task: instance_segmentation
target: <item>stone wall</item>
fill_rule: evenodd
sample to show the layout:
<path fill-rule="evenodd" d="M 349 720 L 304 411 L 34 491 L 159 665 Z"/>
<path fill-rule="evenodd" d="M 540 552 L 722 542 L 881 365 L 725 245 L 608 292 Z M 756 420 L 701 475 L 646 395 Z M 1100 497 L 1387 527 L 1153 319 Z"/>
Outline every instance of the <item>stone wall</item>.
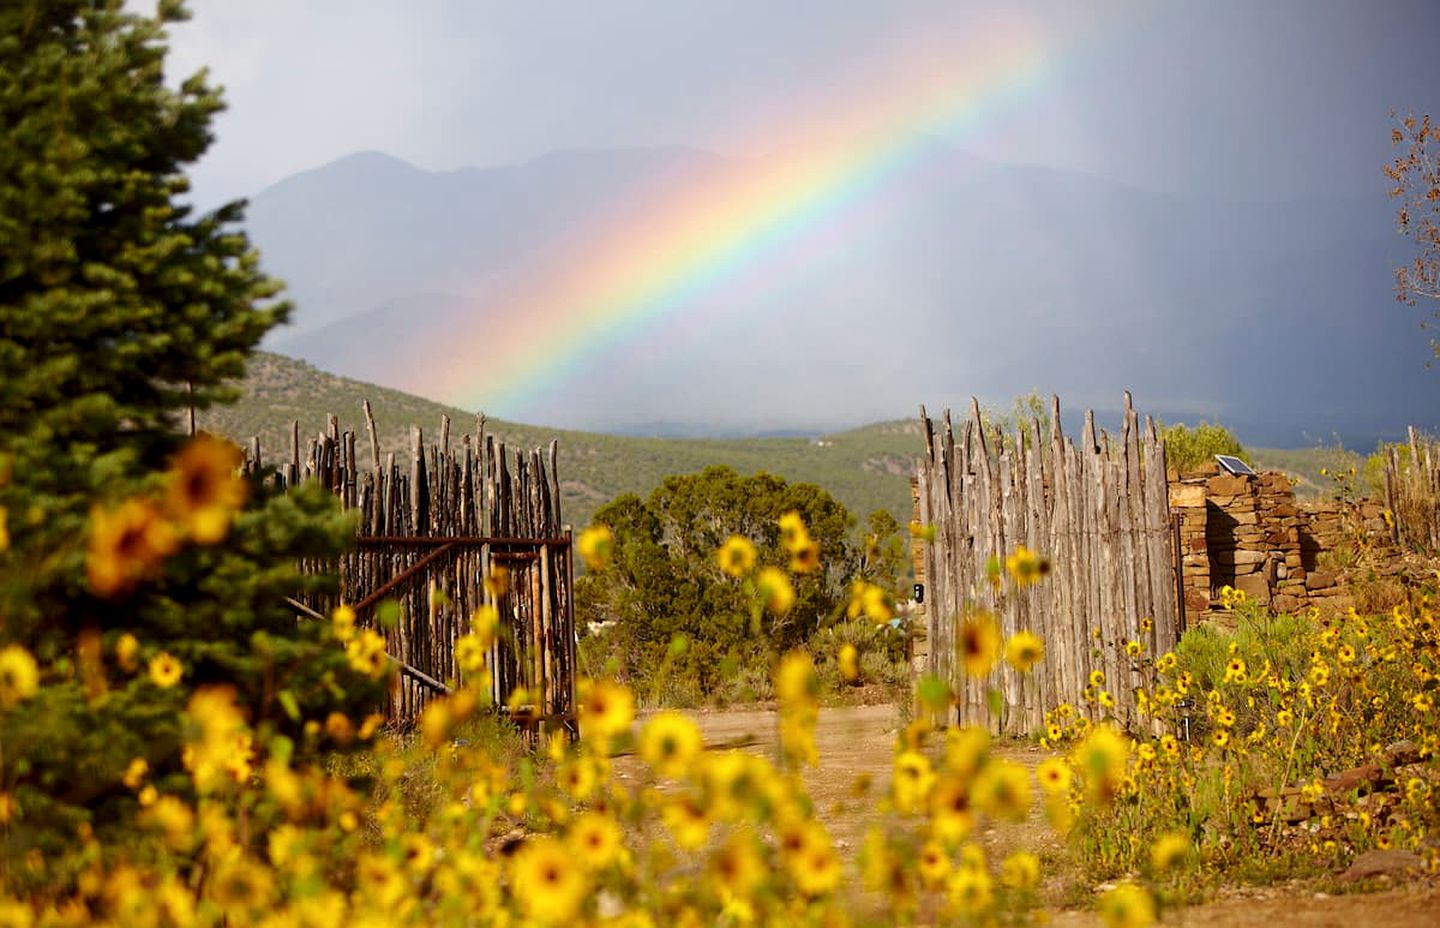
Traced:
<path fill-rule="evenodd" d="M 1379 502 L 1368 498 L 1352 502 L 1332 500 L 1308 502 L 1301 505 L 1308 521 L 1308 538 L 1302 537 L 1303 553 L 1313 561 L 1319 552 L 1334 551 L 1348 546 L 1354 548 L 1362 545 L 1372 550 L 1393 548 L 1393 526 L 1385 519 L 1385 507 Z"/>
<path fill-rule="evenodd" d="M 1254 476 L 1228 475 L 1213 467 L 1181 477 L 1172 474 L 1169 489 L 1172 512 L 1178 517 L 1185 607 L 1188 625 L 1218 616 L 1220 588 L 1231 585 L 1276 612 L 1295 612 L 1313 605 L 1327 612 L 1341 611 L 1349 603 L 1333 570 L 1323 568 L 1321 554 L 1355 542 L 1358 531 L 1373 545 L 1389 545 L 1390 531 L 1380 504 L 1367 500 L 1352 504 L 1337 501 L 1297 504 L 1289 479 L 1280 472 L 1267 472 Z"/>
<path fill-rule="evenodd" d="M 1228 585 L 1279 611 L 1292 611 L 1304 605 L 1308 592 L 1308 572 L 1303 561 L 1301 539 L 1303 518 L 1296 505 L 1292 487 L 1283 473 L 1265 473 L 1255 477 L 1203 472 L 1171 480 L 1170 493 L 1172 511 L 1179 514 L 1186 614 L 1193 619 L 1211 610 L 1221 588 Z"/>

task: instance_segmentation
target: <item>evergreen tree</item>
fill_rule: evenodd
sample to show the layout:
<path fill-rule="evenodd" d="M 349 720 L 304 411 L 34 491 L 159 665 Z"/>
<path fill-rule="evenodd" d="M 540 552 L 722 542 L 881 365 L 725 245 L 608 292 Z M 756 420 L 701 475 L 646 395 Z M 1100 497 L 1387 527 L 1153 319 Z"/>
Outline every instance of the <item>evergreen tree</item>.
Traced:
<path fill-rule="evenodd" d="M 239 226 L 242 203 L 202 216 L 180 201 L 188 188 L 184 172 L 211 144 L 210 123 L 222 103 L 202 72 L 172 90 L 163 81 L 166 24 L 186 18 L 181 3 L 163 1 L 153 18 L 126 12 L 120 0 L 24 0 L 0 6 L 0 646 L 23 675 L 22 651 L 38 661 L 40 688 L 22 702 L 14 679 L 1 689 L 0 742 L 0 802 L 7 811 L 1 865 L 35 847 L 47 855 L 73 846 L 77 828 L 120 842 L 136 809 L 135 760 L 144 760 L 150 782 L 181 791 L 182 709 L 196 686 L 229 684 L 261 738 L 303 751 L 324 746 L 322 730 L 304 720 L 379 705 L 383 685 L 349 666 L 325 623 L 298 624 L 283 599 L 321 581 L 303 580 L 296 566 L 301 558 L 335 558 L 353 534 L 353 525 L 318 488 L 277 497 L 232 476 L 237 461 L 219 440 L 189 444 L 178 427 L 182 410 L 225 401 L 262 336 L 289 312 Z"/>
<path fill-rule="evenodd" d="M 696 474 L 669 476 L 643 501 L 633 494 L 624 494 L 595 513 L 594 522 L 609 526 L 614 536 L 613 558 L 607 569 L 586 575 L 577 584 L 577 609 L 585 615 L 617 623 L 610 635 L 627 674 L 641 682 L 662 666 L 669 672 L 693 675 L 701 692 L 710 692 L 738 663 L 751 663 L 767 671 L 774 657 L 806 642 L 822 624 L 843 614 L 849 596 L 848 580 L 856 575 L 861 555 L 849 537 L 853 521 L 842 505 L 817 485 L 791 482 L 765 472 L 743 477 L 727 466 L 711 466 Z M 753 582 L 725 575 L 716 553 L 732 534 L 744 537 L 755 549 L 758 566 L 789 570 L 795 559 L 783 542 L 780 521 L 788 513 L 798 514 L 815 546 L 815 567 L 792 573 L 794 601 L 782 616 L 768 613 L 760 624 L 752 620 Z M 679 664 L 665 658 L 677 634 L 691 643 Z"/>

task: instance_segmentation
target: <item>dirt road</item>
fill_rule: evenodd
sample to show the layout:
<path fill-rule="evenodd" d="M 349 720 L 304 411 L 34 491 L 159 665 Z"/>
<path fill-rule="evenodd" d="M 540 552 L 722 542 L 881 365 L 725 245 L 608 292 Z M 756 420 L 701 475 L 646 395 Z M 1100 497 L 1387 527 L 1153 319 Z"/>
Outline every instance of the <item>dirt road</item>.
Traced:
<path fill-rule="evenodd" d="M 876 798 L 887 788 L 895 738 L 901 722 L 895 705 L 822 709 L 816 734 L 822 764 L 804 776 L 818 813 L 846 855 L 858 849 Z M 1237 890 L 1233 897 L 1167 912 L 1161 924 L 1180 926 L 1260 926 L 1264 928 L 1390 926 L 1425 928 L 1440 923 L 1440 890 L 1432 885 L 1411 885 L 1372 894 L 1329 896 L 1301 886 Z M 776 713 L 754 709 L 694 712 L 709 745 L 730 744 L 773 756 L 776 748 Z M 986 828 L 978 837 L 992 860 L 997 860 L 1023 846 L 1038 854 L 1048 871 L 1064 860 L 1065 849 L 1048 828 L 1037 810 L 1026 823 Z M 1049 924 L 1071 928 L 1100 924 L 1093 912 L 1081 909 L 1047 912 Z M 1032 766 L 1046 754 L 1035 747 L 1001 745 L 999 755 Z M 856 780 L 868 776 L 872 782 L 868 796 L 856 799 Z"/>

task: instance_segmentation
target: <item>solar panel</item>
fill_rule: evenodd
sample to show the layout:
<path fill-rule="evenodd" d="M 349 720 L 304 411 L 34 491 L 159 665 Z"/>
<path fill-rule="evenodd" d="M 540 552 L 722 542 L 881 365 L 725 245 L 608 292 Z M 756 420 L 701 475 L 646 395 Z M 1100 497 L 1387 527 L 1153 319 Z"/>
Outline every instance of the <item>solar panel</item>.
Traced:
<path fill-rule="evenodd" d="M 1235 475 L 1255 476 L 1256 472 L 1241 459 L 1235 456 L 1216 453 L 1215 458 L 1221 467 L 1230 474 Z"/>

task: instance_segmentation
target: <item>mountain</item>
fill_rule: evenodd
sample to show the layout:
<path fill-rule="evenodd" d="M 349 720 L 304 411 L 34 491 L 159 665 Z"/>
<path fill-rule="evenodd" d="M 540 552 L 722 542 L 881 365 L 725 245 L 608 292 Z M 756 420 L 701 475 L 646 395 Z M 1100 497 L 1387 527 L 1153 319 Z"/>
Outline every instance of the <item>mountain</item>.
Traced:
<path fill-rule="evenodd" d="M 534 310 L 528 298 L 574 266 L 604 259 L 607 243 L 654 219 L 657 204 L 703 194 L 729 176 L 778 174 L 784 164 L 736 159 L 684 148 L 561 152 L 518 165 L 430 173 L 380 153 L 362 153 L 287 179 L 255 196 L 247 223 L 268 270 L 287 280 L 298 307 L 294 324 L 269 343 L 325 369 L 530 421 L 631 433 L 699 424 L 727 434 L 829 429 L 908 414 L 917 404 L 963 406 L 972 393 L 997 404 L 1033 389 L 1058 393 L 1074 407 L 1114 408 L 1123 389 L 1133 390 L 1139 407 L 1171 421 L 1222 420 L 1250 443 L 1290 447 L 1339 434 L 1353 448 L 1402 434 L 1405 424 L 1440 427 L 1440 391 L 1417 315 L 1393 301 L 1391 269 L 1404 258 L 1384 193 L 1262 203 L 1168 197 L 1088 175 L 985 162 L 932 140 L 905 169 L 815 207 L 813 215 L 780 213 L 774 240 L 732 234 L 735 262 L 626 324 L 574 335 L 587 349 L 513 396 L 467 394 L 465 371 L 534 345 L 492 343 L 486 335 Z M 596 294 L 580 291 L 570 309 L 583 316 Z"/>
<path fill-rule="evenodd" d="M 922 444 L 917 420 L 881 423 L 822 437 L 766 437 L 715 439 L 634 437 L 550 429 L 487 418 L 486 431 L 513 448 L 533 448 L 558 438 L 563 514 L 575 526 L 586 525 L 597 508 L 623 492 L 647 495 L 665 476 L 695 472 L 711 464 L 727 464 L 744 475 L 764 470 L 792 481 L 817 483 L 841 501 L 861 521 L 875 509 L 887 509 L 903 525 L 911 519 L 911 506 L 908 481 Z M 443 415 L 451 417 L 453 435 L 475 434 L 475 413 L 322 371 L 307 363 L 264 351 L 251 359 L 236 404 L 199 412 L 197 426 L 246 444 L 258 436 L 263 461 L 276 462 L 289 457 L 292 422 L 299 422 L 303 442 L 326 429 L 327 414 L 338 415 L 342 429 L 355 430 L 365 442 L 361 401 L 370 400 L 383 453 L 408 451 L 410 427 L 419 424 L 433 438 Z"/>

